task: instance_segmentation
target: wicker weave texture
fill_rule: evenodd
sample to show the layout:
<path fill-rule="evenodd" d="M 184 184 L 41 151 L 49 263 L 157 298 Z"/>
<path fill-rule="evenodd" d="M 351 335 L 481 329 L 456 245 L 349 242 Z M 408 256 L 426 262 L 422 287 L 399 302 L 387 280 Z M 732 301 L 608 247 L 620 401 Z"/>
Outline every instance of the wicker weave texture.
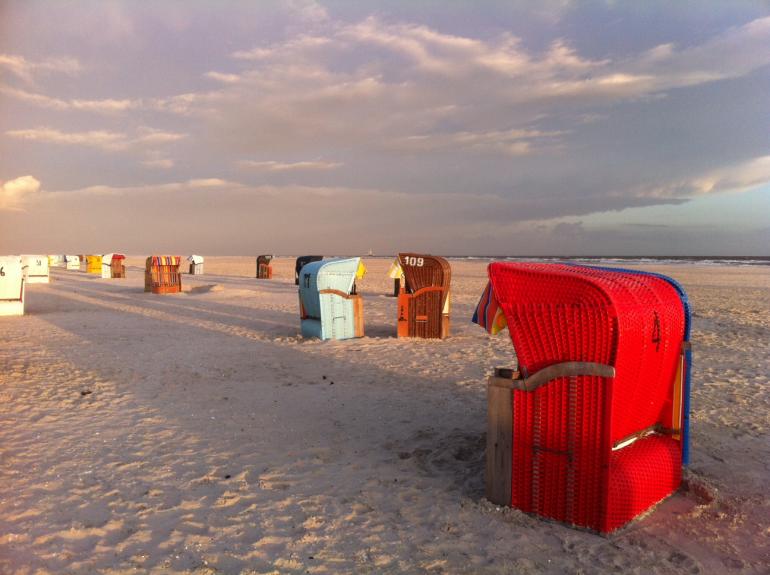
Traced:
<path fill-rule="evenodd" d="M 449 315 L 446 311 L 451 279 L 451 268 L 449 262 L 441 257 L 412 253 L 400 253 L 398 257 L 405 279 L 398 301 L 398 337 L 441 338 L 447 337 L 449 329 Z"/>
<path fill-rule="evenodd" d="M 604 532 L 617 528 L 673 491 L 680 481 L 681 444 L 670 437 L 658 435 L 643 437 L 629 446 L 613 451 L 613 445 L 648 428 L 671 429 L 674 384 L 685 331 L 685 315 L 681 297 L 673 285 L 661 277 L 571 265 L 494 263 L 489 266 L 489 276 L 507 321 L 522 372 L 532 374 L 547 366 L 566 361 L 585 361 L 613 365 L 617 370 L 615 379 L 582 376 L 558 379 L 533 392 L 514 392 L 512 506 L 548 517 Z M 676 453 L 680 465 L 671 464 L 671 453 Z"/>

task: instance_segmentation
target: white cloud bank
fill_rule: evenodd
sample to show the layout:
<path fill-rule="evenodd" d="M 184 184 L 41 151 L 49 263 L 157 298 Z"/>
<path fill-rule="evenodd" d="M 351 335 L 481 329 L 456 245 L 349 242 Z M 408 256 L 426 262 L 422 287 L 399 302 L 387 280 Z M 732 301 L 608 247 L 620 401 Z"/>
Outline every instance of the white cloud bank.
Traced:
<path fill-rule="evenodd" d="M 36 178 L 30 175 L 26 175 L 4 182 L 0 182 L 0 210 L 15 210 L 22 209 L 25 202 L 40 191 L 41 184 Z"/>
<path fill-rule="evenodd" d="M 115 132 L 100 130 L 81 132 L 64 132 L 54 128 L 46 127 L 37 128 L 18 130 L 8 130 L 4 134 L 12 138 L 35 142 L 88 147 L 112 152 L 126 150 L 133 147 L 163 144 L 179 141 L 187 137 L 187 134 L 164 131 L 146 127 L 137 128 L 135 135 L 131 136 L 123 132 Z"/>
<path fill-rule="evenodd" d="M 337 162 L 328 162 L 319 160 L 290 162 L 245 160 L 238 164 L 257 171 L 272 172 L 318 171 L 325 171 L 337 169 L 344 164 Z"/>
<path fill-rule="evenodd" d="M 34 82 L 37 75 L 48 73 L 58 73 L 73 76 L 80 74 L 83 70 L 83 67 L 77 59 L 69 57 L 46 58 L 41 60 L 33 61 L 19 55 L 0 53 L 0 71 L 5 70 L 25 82 L 30 84 Z"/>

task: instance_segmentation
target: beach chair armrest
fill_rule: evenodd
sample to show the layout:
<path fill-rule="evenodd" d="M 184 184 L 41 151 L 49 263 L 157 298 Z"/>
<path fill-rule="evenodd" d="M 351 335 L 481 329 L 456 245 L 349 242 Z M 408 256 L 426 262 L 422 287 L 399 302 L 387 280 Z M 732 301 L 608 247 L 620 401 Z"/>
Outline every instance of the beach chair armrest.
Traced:
<path fill-rule="evenodd" d="M 489 378 L 489 386 L 506 388 L 523 391 L 533 391 L 558 378 L 578 376 L 595 376 L 609 378 L 615 378 L 615 367 L 604 364 L 589 362 L 564 362 L 548 366 L 527 377 L 522 377 L 520 373 L 516 371 L 497 369 L 495 375 Z M 508 376 L 503 378 L 502 373 Z"/>
<path fill-rule="evenodd" d="M 353 299 L 359 296 L 356 294 L 352 294 L 346 293 L 340 290 L 332 289 L 324 289 L 318 291 L 319 295 L 322 294 L 330 294 L 338 296 L 344 299 Z"/>
<path fill-rule="evenodd" d="M 448 288 L 444 286 L 427 286 L 429 287 L 424 287 L 417 290 L 412 293 L 409 293 L 410 296 L 415 297 L 428 292 L 444 292 L 448 290 Z"/>

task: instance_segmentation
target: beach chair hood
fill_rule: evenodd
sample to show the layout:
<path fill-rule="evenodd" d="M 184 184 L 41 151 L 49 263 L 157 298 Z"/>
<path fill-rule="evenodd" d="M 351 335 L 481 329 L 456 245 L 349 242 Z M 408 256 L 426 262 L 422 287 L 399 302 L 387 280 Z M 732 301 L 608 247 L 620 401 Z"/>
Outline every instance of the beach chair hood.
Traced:
<path fill-rule="evenodd" d="M 335 290 L 347 295 L 351 293 L 360 261 L 360 258 L 356 258 L 323 260 L 307 263 L 302 268 L 300 280 L 300 294 L 305 310 L 309 317 L 320 318 L 321 314 L 319 290 Z"/>
<path fill-rule="evenodd" d="M 192 255 L 188 256 L 187 261 L 193 264 L 200 264 L 204 263 L 204 259 L 203 256 L 197 255 Z"/>
<path fill-rule="evenodd" d="M 22 255 L 23 266 L 25 274 L 32 284 L 37 279 L 49 278 L 49 263 L 47 255 Z"/>
<path fill-rule="evenodd" d="M 451 279 L 451 268 L 449 263 L 446 259 L 441 257 L 414 253 L 399 253 L 398 258 L 403 275 L 407 292 L 414 293 L 424 288 L 433 287 L 449 287 Z M 445 307 L 449 293 L 448 289 L 442 293 L 442 307 Z"/>
<path fill-rule="evenodd" d="M 151 256 L 148 258 L 150 265 L 155 266 L 179 266 L 181 263 L 181 256 Z"/>
<path fill-rule="evenodd" d="M 355 280 L 360 268 L 360 258 L 350 258 L 325 260 L 308 263 L 302 269 L 299 281 L 299 292 L 301 308 L 301 330 L 304 337 L 318 337 L 322 339 L 344 339 L 363 336 L 362 300 L 360 296 L 352 294 Z"/>

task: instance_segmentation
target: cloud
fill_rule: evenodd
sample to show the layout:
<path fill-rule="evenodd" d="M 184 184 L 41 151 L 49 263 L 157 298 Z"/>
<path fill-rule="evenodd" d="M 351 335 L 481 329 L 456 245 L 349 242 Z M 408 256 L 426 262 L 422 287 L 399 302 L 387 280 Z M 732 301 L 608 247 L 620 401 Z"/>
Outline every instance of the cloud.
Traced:
<path fill-rule="evenodd" d="M 151 154 L 149 157 L 141 162 L 144 166 L 155 169 L 170 169 L 175 166 L 175 162 L 172 158 L 163 157 L 159 155 Z"/>
<path fill-rule="evenodd" d="M 620 41 L 614 32 L 577 30 L 587 13 L 561 26 L 539 28 L 520 38 L 512 33 L 487 33 L 491 29 L 525 30 L 526 25 L 489 27 L 485 10 L 473 24 L 437 18 L 439 28 L 402 19 L 414 9 L 378 10 L 379 16 L 334 21 L 321 6 L 311 2 L 278 7 L 274 30 L 266 34 L 235 33 L 207 54 L 211 57 L 187 62 L 182 54 L 158 62 L 144 82 L 105 95 L 106 83 L 89 92 L 85 81 L 56 91 L 52 81 L 34 89 L 19 82 L 36 76 L 28 61 L 6 59 L 1 94 L 62 115 L 62 124 L 56 114 L 16 105 L 24 114 L 36 113 L 35 123 L 23 123 L 24 115 L 6 119 L 5 138 L 134 154 L 136 162 L 174 181 L 148 190 L 203 203 L 204 192 L 246 211 L 255 209 L 252 200 L 269 198 L 277 219 L 281 209 L 326 211 L 316 198 L 340 198 L 358 205 L 360 221 L 374 221 L 382 214 L 397 216 L 390 205 L 402 205 L 429 219 L 419 233 L 403 225 L 410 238 L 448 232 L 441 218 L 462 222 L 457 238 L 483 237 L 501 229 L 515 239 L 514 226 L 546 219 L 618 210 L 633 206 L 678 204 L 698 195 L 745 189 L 768 181 L 767 138 L 758 126 L 766 115 L 767 70 L 770 63 L 770 18 L 762 18 L 715 33 L 723 19 L 695 31 L 670 27 L 648 35 L 650 23 L 621 24 L 639 35 Z M 201 34 L 201 12 L 162 8 L 173 13 L 181 51 L 190 39 L 181 34 Z M 255 187 L 233 182 L 238 168 L 257 172 L 251 180 L 290 180 L 305 187 Z M 98 197 L 123 198 L 145 193 L 142 187 L 111 188 L 82 187 Z M 104 163 L 99 174 L 84 170 L 92 180 L 130 183 L 132 176 Z M 178 57 L 186 63 L 162 79 L 164 65 Z M 209 18 L 211 26 L 203 34 L 221 35 L 223 21 Z M 104 124 L 84 124 L 85 113 L 103 114 Z M 127 11 L 125 21 L 135 22 L 137 32 L 150 29 Z M 335 8 L 333 14 L 361 14 L 367 8 L 350 11 Z M 555 235 L 581 232 L 575 227 L 559 229 Z M 170 152 L 184 146 L 185 161 Z M 285 25 L 287 11 L 295 18 Z"/>
<path fill-rule="evenodd" d="M 727 30 L 697 45 L 681 48 L 671 43 L 619 58 L 590 58 L 578 52 L 565 38 L 557 38 L 542 51 L 529 49 L 509 33 L 483 39 L 447 34 L 423 25 L 392 23 L 371 17 L 355 23 L 328 22 L 312 31 L 290 36 L 287 40 L 233 52 L 231 57 L 245 67 L 238 73 L 210 72 L 207 76 L 224 84 L 219 90 L 175 96 L 157 101 L 157 109 L 202 118 L 233 148 L 249 153 L 317 151 L 331 141 L 337 146 L 431 154 L 448 148 L 471 149 L 477 153 L 523 156 L 541 148 L 558 149 L 570 131 L 539 128 L 541 119 L 570 113 L 578 124 L 599 116 L 596 107 L 657 96 L 671 90 L 743 76 L 770 63 L 770 17 Z M 517 133 L 528 130 L 534 135 L 518 137 Z"/>
<path fill-rule="evenodd" d="M 756 187 L 770 183 L 770 154 L 735 165 L 715 170 L 696 180 L 692 187 L 700 194 L 722 192 L 743 192 Z"/>
<path fill-rule="evenodd" d="M 227 84 L 237 83 L 240 79 L 240 76 L 238 74 L 215 72 L 217 71 L 208 71 L 204 76 L 210 79 Z"/>
<path fill-rule="evenodd" d="M 511 245 L 517 254 L 646 253 L 675 253 L 684 244 L 697 253 L 713 249 L 714 243 L 697 242 L 699 231 L 687 226 L 645 228 L 638 226 L 587 226 L 584 222 L 548 219 L 553 211 L 536 200 L 473 192 L 462 194 L 438 193 L 412 194 L 394 190 L 337 186 L 266 185 L 254 186 L 215 177 L 158 184 L 120 187 L 101 185 L 45 193 L 45 202 L 40 203 L 44 213 L 37 217 L 37 225 L 54 228 L 56 221 L 78 222 L 86 212 L 90 226 L 68 226 L 68 239 L 88 243 L 108 237 L 124 237 L 125 250 L 146 251 L 161 249 L 190 252 L 197 246 L 214 253 L 238 253 L 246 241 L 266 246 L 267 250 L 299 254 L 311 241 L 322 253 L 337 254 L 363 253 L 370 248 L 383 254 L 405 249 L 432 251 L 436 253 L 510 253 Z M 4 221 L 15 238 L 30 223 L 25 220 Z M 742 236 L 736 232 L 724 233 L 719 237 L 736 243 Z M 211 218 L 212 192 L 216 196 L 217 218 Z M 253 227 L 254 213 L 259 213 L 260 226 Z M 329 221 L 334 221 L 335 234 L 328 234 Z M 345 218 L 338 217 L 340 205 L 345 205 Z M 171 210 L 177 216 L 170 221 L 166 216 Z M 620 198 L 615 205 L 621 209 L 625 204 Z M 575 211 L 568 205 L 563 214 Z M 293 233 L 285 234 L 289 222 Z M 123 218 L 108 217 L 119 212 Z"/>
<path fill-rule="evenodd" d="M 29 175 L 23 176 L 4 182 L 0 182 L 0 210 L 16 210 L 21 209 L 25 202 L 39 192 L 41 184 L 35 177 Z"/>
<path fill-rule="evenodd" d="M 260 171 L 273 172 L 308 171 L 324 171 L 337 169 L 344 164 L 335 162 L 327 162 L 318 160 L 314 161 L 285 162 L 271 161 L 256 161 L 249 160 L 240 162 L 240 165 Z"/>
<path fill-rule="evenodd" d="M 174 167 L 175 163 L 172 159 L 166 158 L 162 158 L 160 159 L 151 159 L 143 161 L 142 160 L 142 164 L 146 166 L 151 168 L 170 169 Z"/>
<path fill-rule="evenodd" d="M 753 158 L 746 161 L 709 170 L 701 174 L 695 175 L 689 178 L 669 181 L 662 184 L 649 186 L 641 186 L 633 190 L 634 195 L 655 198 L 667 199 L 678 198 L 689 198 L 707 194 L 724 193 L 741 193 L 760 186 L 770 184 L 770 155 Z"/>
<path fill-rule="evenodd" d="M 133 143 L 138 144 L 154 144 L 175 142 L 186 138 L 188 134 L 164 131 L 148 127 L 139 127 L 137 130 L 137 136 L 134 138 Z"/>
<path fill-rule="evenodd" d="M 29 60 L 20 55 L 0 54 L 0 70 L 4 69 L 28 84 L 34 82 L 36 76 L 40 73 L 58 73 L 73 76 L 77 75 L 82 72 L 83 68 L 77 59 L 69 57 L 64 57 L 48 58 L 35 61 Z"/>
<path fill-rule="evenodd" d="M 440 230 L 444 233 L 459 236 L 470 231 L 510 225 L 523 222 L 535 222 L 551 217 L 550 207 L 535 198 L 509 197 L 490 193 L 472 192 L 461 194 L 438 192 L 414 194 L 396 190 L 337 186 L 285 185 L 268 184 L 255 186 L 215 177 L 148 185 L 119 187 L 100 185 L 73 190 L 50 192 L 58 197 L 100 196 L 143 197 L 153 198 L 170 195 L 186 202 L 193 202 L 195 198 L 207 207 L 211 199 L 210 192 L 216 189 L 218 204 L 237 202 L 244 210 L 259 207 L 264 212 L 268 211 L 280 219 L 299 210 L 305 215 L 295 218 L 298 223 L 313 228 L 318 220 L 336 219 L 337 207 L 342 204 L 348 206 L 350 217 L 360 225 L 372 226 L 384 230 L 416 228 L 409 233 L 426 226 L 426 235 Z M 593 211 L 591 202 L 582 199 L 583 209 L 574 207 L 577 200 L 568 199 L 560 215 L 567 215 L 576 211 L 586 213 Z M 604 202 L 607 209 L 622 209 L 627 204 L 619 198 L 615 204 Z M 647 205 L 652 202 L 641 200 L 637 205 Z"/>
<path fill-rule="evenodd" d="M 240 185 L 217 178 L 205 178 L 203 179 L 197 179 L 189 180 L 185 185 L 191 188 L 207 188 L 240 187 Z"/>
<path fill-rule="evenodd" d="M 287 3 L 288 8 L 302 21 L 306 23 L 319 23 L 327 21 L 329 17 L 327 10 L 318 2 L 314 0 L 289 0 Z"/>
<path fill-rule="evenodd" d="M 81 132 L 64 132 L 50 127 L 39 127 L 31 129 L 11 130 L 4 132 L 9 137 L 28 141 L 54 144 L 89 147 L 111 152 L 123 151 L 136 146 L 165 144 L 187 138 L 186 134 L 162 131 L 146 127 L 138 127 L 136 136 L 131 137 L 125 133 L 100 130 Z"/>
<path fill-rule="evenodd" d="M 502 131 L 472 132 L 466 131 L 440 134 L 414 135 L 392 142 L 393 149 L 431 151 L 455 148 L 473 151 L 487 152 L 493 151 L 510 156 L 524 156 L 535 152 L 538 146 L 545 146 L 550 141 L 557 139 L 564 132 L 556 131 L 545 131 L 525 129 L 513 129 Z"/>
<path fill-rule="evenodd" d="M 111 151 L 123 150 L 128 147 L 126 134 L 99 130 L 83 132 L 64 132 L 51 128 L 41 127 L 32 129 L 12 130 L 4 132 L 9 137 L 28 141 L 91 147 Z"/>
<path fill-rule="evenodd" d="M 131 99 L 64 99 L 51 97 L 43 94 L 23 90 L 0 84 L 0 93 L 39 107 L 61 111 L 82 111 L 106 114 L 119 113 L 142 108 L 143 104 L 141 100 Z"/>

